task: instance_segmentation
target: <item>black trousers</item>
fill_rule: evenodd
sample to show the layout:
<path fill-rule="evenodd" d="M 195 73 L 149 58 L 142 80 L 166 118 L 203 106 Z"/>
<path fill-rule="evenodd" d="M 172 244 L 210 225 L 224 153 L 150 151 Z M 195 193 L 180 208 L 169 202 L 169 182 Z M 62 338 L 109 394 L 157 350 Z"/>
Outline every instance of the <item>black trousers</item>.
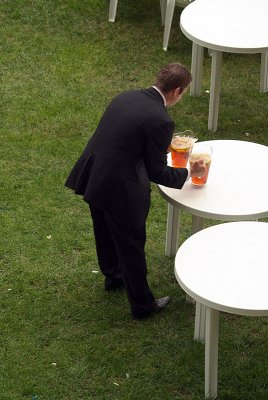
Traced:
<path fill-rule="evenodd" d="M 109 281 L 122 279 L 131 308 L 132 316 L 141 317 L 149 315 L 155 306 L 155 299 L 148 285 L 147 278 L 147 268 L 144 249 L 146 240 L 146 230 L 144 225 L 142 228 L 135 229 L 121 225 L 112 218 L 107 212 L 98 209 L 92 205 L 89 205 L 92 218 L 99 266 L 102 273 Z"/>

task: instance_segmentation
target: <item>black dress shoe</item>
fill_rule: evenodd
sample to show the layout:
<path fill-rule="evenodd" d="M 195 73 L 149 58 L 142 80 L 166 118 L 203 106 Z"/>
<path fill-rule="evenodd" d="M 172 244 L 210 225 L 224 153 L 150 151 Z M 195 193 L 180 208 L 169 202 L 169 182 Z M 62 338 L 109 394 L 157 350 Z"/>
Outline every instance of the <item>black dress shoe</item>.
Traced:
<path fill-rule="evenodd" d="M 154 311 L 155 312 L 160 312 L 171 300 L 171 298 L 167 296 L 159 299 L 157 299 L 155 300 L 156 304 Z"/>
<path fill-rule="evenodd" d="M 166 305 L 171 301 L 171 298 L 167 296 L 159 299 L 157 299 L 155 300 L 155 304 L 152 310 L 148 311 L 145 313 L 140 314 L 132 313 L 132 315 L 135 320 L 139 320 L 147 318 L 151 316 L 155 313 L 157 313 L 163 310 Z"/>

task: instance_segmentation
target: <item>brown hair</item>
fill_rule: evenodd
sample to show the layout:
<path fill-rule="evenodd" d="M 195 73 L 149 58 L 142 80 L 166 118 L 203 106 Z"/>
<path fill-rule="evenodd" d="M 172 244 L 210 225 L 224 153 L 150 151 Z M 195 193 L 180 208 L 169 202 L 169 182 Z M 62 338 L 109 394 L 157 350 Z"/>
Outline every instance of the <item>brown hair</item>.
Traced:
<path fill-rule="evenodd" d="M 164 66 L 158 73 L 156 77 L 155 85 L 164 93 L 168 92 L 179 87 L 181 88 L 181 92 L 186 88 L 187 88 L 190 83 L 192 79 L 191 74 L 186 67 L 179 63 L 171 63 Z"/>

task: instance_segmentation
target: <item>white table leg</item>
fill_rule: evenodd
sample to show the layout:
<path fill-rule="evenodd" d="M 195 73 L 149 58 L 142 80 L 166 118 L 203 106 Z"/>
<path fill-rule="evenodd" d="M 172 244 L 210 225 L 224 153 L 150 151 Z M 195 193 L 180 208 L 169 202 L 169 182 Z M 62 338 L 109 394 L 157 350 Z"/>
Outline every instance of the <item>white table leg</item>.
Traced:
<path fill-rule="evenodd" d="M 192 47 L 192 58 L 191 67 L 192 81 L 190 85 L 190 95 L 194 96 L 198 96 L 201 95 L 202 70 L 203 64 L 203 52 L 204 48 L 201 46 L 193 42 Z"/>
<path fill-rule="evenodd" d="M 193 234 L 203 229 L 203 219 L 204 218 L 193 215 L 192 218 L 192 234 Z M 198 313 L 199 317 L 198 315 L 198 325 L 203 324 L 204 326 L 205 322 L 205 319 L 200 317 L 202 316 L 201 315 L 199 311 L 199 307 L 198 310 L 196 307 L 196 315 L 195 313 L 196 317 Z M 186 301 L 189 302 L 194 303 L 195 301 L 192 297 L 187 294 L 186 295 Z M 202 341 L 204 340 L 200 335 L 200 339 L 196 339 Z M 204 327 L 203 330 L 205 329 Z"/>
<path fill-rule="evenodd" d="M 169 39 L 171 28 L 173 17 L 175 6 L 175 0 L 166 0 L 165 19 L 164 28 L 163 47 L 164 50 L 167 50 Z"/>
<path fill-rule="evenodd" d="M 160 4 L 161 16 L 162 24 L 164 27 L 165 23 L 166 7 L 167 2 L 166 0 L 160 0 Z"/>
<path fill-rule="evenodd" d="M 109 22 L 114 22 L 115 20 L 116 15 L 117 7 L 118 0 L 110 0 L 109 11 Z"/>
<path fill-rule="evenodd" d="M 217 396 L 217 389 L 218 367 L 218 346 L 219 324 L 219 311 L 206 306 L 206 327 L 205 350 L 205 397 L 212 399 L 215 399 Z"/>
<path fill-rule="evenodd" d="M 268 51 L 261 53 L 261 66 L 260 85 L 260 91 L 263 92 L 267 92 L 268 90 Z"/>
<path fill-rule="evenodd" d="M 168 203 L 167 229 L 166 234 L 166 245 L 165 254 L 170 257 L 175 256 L 178 248 L 178 242 L 179 222 L 180 210 L 174 206 Z"/>
<path fill-rule="evenodd" d="M 218 115 L 219 109 L 220 87 L 220 77 L 222 57 L 222 52 L 214 50 L 212 50 L 212 57 L 211 76 L 210 99 L 209 108 L 208 129 L 214 133 L 217 129 Z"/>
<path fill-rule="evenodd" d="M 200 342 L 205 342 L 205 332 L 206 312 L 206 308 L 204 305 L 197 301 L 196 303 L 195 320 L 194 339 Z"/>
<path fill-rule="evenodd" d="M 193 215 L 192 218 L 192 234 L 196 233 L 203 229 L 203 220 L 205 220 L 201 217 Z"/>

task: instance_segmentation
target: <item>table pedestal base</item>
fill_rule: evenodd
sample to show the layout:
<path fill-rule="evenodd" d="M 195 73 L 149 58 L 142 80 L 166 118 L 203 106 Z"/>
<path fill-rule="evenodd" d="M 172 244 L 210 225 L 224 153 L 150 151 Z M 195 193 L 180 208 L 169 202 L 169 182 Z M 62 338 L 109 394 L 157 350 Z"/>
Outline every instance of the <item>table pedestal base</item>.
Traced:
<path fill-rule="evenodd" d="M 220 96 L 221 65 L 222 61 L 222 52 L 217 50 L 209 49 L 210 54 L 212 58 L 211 71 L 210 99 L 209 106 L 208 129 L 212 132 L 216 132 L 218 123 L 219 104 Z M 192 47 L 192 63 L 191 67 L 192 81 L 190 87 L 190 95 L 195 96 L 201 95 L 203 58 L 204 48 L 196 43 L 193 42 Z M 268 92 L 268 51 L 261 53 L 260 91 L 261 92 Z"/>
<path fill-rule="evenodd" d="M 168 204 L 167 227 L 166 234 L 166 238 L 165 255 L 171 257 L 175 256 L 178 249 L 179 237 L 180 215 L 180 210 L 176 207 L 169 203 Z M 192 234 L 193 234 L 203 229 L 203 218 L 198 216 L 192 215 Z"/>
<path fill-rule="evenodd" d="M 212 49 L 211 54 L 212 58 L 211 75 L 210 98 L 209 107 L 208 128 L 211 132 L 215 132 L 217 130 L 218 116 L 219 109 L 220 89 L 220 78 L 222 58 L 222 52 L 217 51 Z"/>
<path fill-rule="evenodd" d="M 168 205 L 167 227 L 166 234 L 166 241 L 165 254 L 170 257 L 175 256 L 178 249 L 179 237 L 180 214 L 180 210 L 169 203 Z M 201 309 L 202 305 L 199 305 L 198 308 L 196 306 L 196 326 L 201 328 L 197 331 L 202 333 L 195 333 L 195 339 L 200 341 L 204 341 L 204 328 L 205 320 L 204 311 L 202 314 Z M 192 215 L 192 234 L 193 234 L 203 229 L 203 219 L 204 218 Z M 195 300 L 190 296 L 186 293 L 186 301 L 191 303 L 195 303 Z"/>
<path fill-rule="evenodd" d="M 196 340 L 201 342 L 205 342 L 205 332 L 206 314 L 206 310 L 204 305 L 197 301 L 196 302 L 195 319 L 194 338 Z"/>
<path fill-rule="evenodd" d="M 194 96 L 198 96 L 201 95 L 202 73 L 203 60 L 203 56 L 204 48 L 200 46 L 193 42 L 192 49 L 192 60 L 191 69 L 192 81 L 190 85 L 190 95 Z"/>
<path fill-rule="evenodd" d="M 178 237 L 179 233 L 180 214 L 180 210 L 172 205 L 168 203 L 167 227 L 166 234 L 166 241 L 165 254 L 170 257 L 175 256 L 176 252 L 177 252 L 179 239 Z"/>

